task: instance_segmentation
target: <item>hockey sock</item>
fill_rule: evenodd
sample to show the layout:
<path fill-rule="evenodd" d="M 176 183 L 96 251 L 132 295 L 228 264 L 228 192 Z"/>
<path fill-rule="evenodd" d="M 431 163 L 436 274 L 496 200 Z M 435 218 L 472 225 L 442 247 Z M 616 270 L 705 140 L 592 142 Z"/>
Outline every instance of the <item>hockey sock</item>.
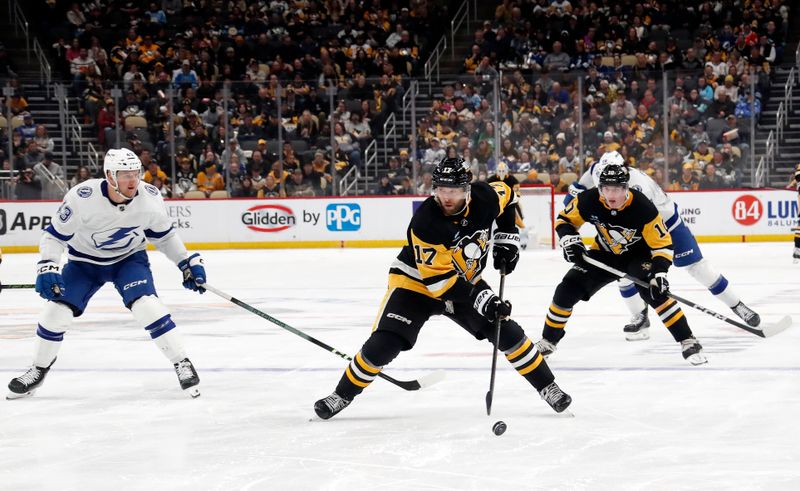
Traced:
<path fill-rule="evenodd" d="M 707 260 L 701 259 L 700 261 L 687 267 L 689 274 L 710 291 L 716 297 L 729 307 L 737 305 L 741 300 L 738 296 L 729 286 L 728 280 L 714 269 Z"/>
<path fill-rule="evenodd" d="M 180 334 L 175 330 L 171 330 L 153 339 L 156 345 L 168 360 L 173 364 L 177 363 L 186 358 L 185 348 L 184 348 Z"/>
<path fill-rule="evenodd" d="M 48 302 L 43 310 L 37 330 L 37 345 L 33 362 L 35 366 L 42 367 L 49 367 L 55 359 L 63 341 L 64 334 L 71 324 L 73 319 L 73 314 L 70 308 L 62 304 L 54 302 Z"/>
<path fill-rule="evenodd" d="M 632 282 L 626 284 L 622 282 L 619 282 L 619 289 L 626 305 L 632 315 L 640 314 L 646 308 L 646 304 L 643 299 L 639 296 L 639 292 L 636 287 Z"/>
<path fill-rule="evenodd" d="M 800 248 L 800 229 L 795 229 L 794 236 L 794 244 L 795 248 Z"/>
<path fill-rule="evenodd" d="M 560 307 L 554 303 L 551 303 L 545 320 L 545 324 L 543 330 L 543 337 L 551 342 L 556 343 L 565 335 L 564 328 L 572 313 L 572 308 L 567 309 Z"/>
<path fill-rule="evenodd" d="M 358 352 L 347 367 L 336 388 L 335 392 L 347 400 L 351 400 L 360 393 L 376 378 L 382 367 L 377 367 L 368 361 L 363 357 L 361 352 Z"/>
<path fill-rule="evenodd" d="M 351 400 L 360 393 L 375 379 L 382 368 L 393 360 L 404 347 L 410 348 L 400 336 L 392 332 L 379 330 L 373 332 L 345 370 L 336 388 L 335 392 L 345 399 Z"/>
<path fill-rule="evenodd" d="M 676 341 L 681 341 L 692 336 L 692 333 L 684 314 L 680 307 L 675 300 L 670 298 L 659 305 L 654 307 L 660 318 L 671 334 Z"/>
<path fill-rule="evenodd" d="M 145 329 L 163 354 L 174 364 L 187 357 L 180 337 L 174 329 L 176 327 L 167 308 L 158 297 L 151 295 L 146 295 L 133 302 L 130 309 L 138 324 Z"/>
<path fill-rule="evenodd" d="M 537 350 L 529 338 L 526 335 L 519 343 L 505 351 L 505 356 L 509 362 L 538 392 L 554 381 L 554 377 L 544 358 Z"/>

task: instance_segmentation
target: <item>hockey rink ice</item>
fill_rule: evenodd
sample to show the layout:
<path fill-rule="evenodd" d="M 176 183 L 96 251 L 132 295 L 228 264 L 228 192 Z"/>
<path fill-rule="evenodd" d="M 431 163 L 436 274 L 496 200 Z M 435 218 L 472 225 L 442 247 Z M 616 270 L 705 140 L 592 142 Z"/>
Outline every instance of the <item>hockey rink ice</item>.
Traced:
<path fill-rule="evenodd" d="M 312 403 L 331 393 L 348 362 L 210 293 L 199 295 L 182 288 L 179 270 L 160 253 L 150 252 L 157 289 L 171 310 L 201 380 L 201 397 L 193 400 L 181 393 L 174 370 L 133 319 L 110 284 L 97 293 L 84 316 L 68 332 L 56 363 L 34 398 L 0 402 L 0 490 L 374 490 L 617 489 L 654 490 L 695 489 L 800 490 L 800 265 L 791 264 L 791 242 L 775 244 L 702 244 L 704 254 L 766 323 L 792 314 L 796 325 L 770 339 L 759 338 L 685 306 L 684 311 L 710 362 L 695 368 L 682 359 L 678 346 L 651 310 L 651 340 L 627 343 L 621 329 L 629 316 L 614 284 L 576 308 L 563 341 L 549 363 L 561 387 L 573 397 L 572 417 L 556 414 L 500 356 L 492 417 L 486 417 L 484 398 L 489 383 L 491 344 L 477 341 L 445 318 L 435 318 L 423 329 L 415 350 L 401 354 L 384 372 L 398 379 L 413 379 L 442 368 L 446 380 L 419 392 L 407 392 L 378 379 L 341 414 L 326 422 L 316 419 Z M 210 284 L 353 356 L 368 335 L 386 286 L 388 268 L 398 248 L 376 249 L 213 251 L 203 252 Z M 536 342 L 553 292 L 568 267 L 558 250 L 525 250 L 517 270 L 506 279 L 506 296 L 514 305 L 513 316 Z M 38 312 L 44 302 L 31 290 L 5 290 L 0 295 L 0 383 L 22 374 L 30 362 Z M 729 316 L 734 314 L 682 271 L 674 267 L 669 276 L 673 291 Z M 7 254 L 0 269 L 2 283 L 33 283 L 37 254 Z M 508 431 L 498 438 L 490 430 L 497 419 L 507 422 Z M 496 289 L 500 280 L 490 265 L 484 278 Z"/>

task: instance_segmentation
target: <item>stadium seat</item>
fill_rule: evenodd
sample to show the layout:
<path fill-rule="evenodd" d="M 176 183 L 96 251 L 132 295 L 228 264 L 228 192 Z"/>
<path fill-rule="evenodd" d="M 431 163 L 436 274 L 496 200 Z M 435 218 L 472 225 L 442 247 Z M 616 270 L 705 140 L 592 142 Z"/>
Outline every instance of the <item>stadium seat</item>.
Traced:
<path fill-rule="evenodd" d="M 218 190 L 214 191 L 210 194 L 209 199 L 226 199 L 230 197 L 227 191 L 223 190 Z"/>
<path fill-rule="evenodd" d="M 130 116 L 125 118 L 124 122 L 125 130 L 128 131 L 137 128 L 147 128 L 147 121 L 144 117 L 138 116 Z"/>
<path fill-rule="evenodd" d="M 206 196 L 204 192 L 196 190 L 197 191 L 187 191 L 184 195 L 184 199 L 206 199 Z"/>

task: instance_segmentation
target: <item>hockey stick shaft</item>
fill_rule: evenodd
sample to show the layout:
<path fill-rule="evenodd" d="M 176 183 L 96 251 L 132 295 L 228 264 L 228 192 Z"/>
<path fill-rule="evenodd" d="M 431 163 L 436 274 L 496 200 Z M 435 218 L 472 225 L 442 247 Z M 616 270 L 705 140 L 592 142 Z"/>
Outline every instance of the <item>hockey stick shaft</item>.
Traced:
<path fill-rule="evenodd" d="M 34 289 L 36 285 L 32 284 L 4 284 L 0 283 L 0 292 L 4 289 Z"/>
<path fill-rule="evenodd" d="M 501 325 L 501 319 L 499 315 L 495 322 L 495 336 L 493 342 L 493 353 L 491 369 L 489 390 L 487 392 L 485 400 L 486 400 L 486 405 L 487 415 L 491 415 L 492 404 L 496 373 L 497 357 Z M 505 269 L 505 262 L 501 262 L 500 275 L 500 284 L 498 292 L 498 297 L 501 303 L 503 303 L 505 278 L 506 274 Z"/>
<path fill-rule="evenodd" d="M 756 329 L 736 321 L 714 311 L 668 291 L 667 296 L 673 299 L 718 319 L 726 322 L 738 328 L 760 337 L 765 337 L 764 330 Z M 640 287 L 649 289 L 650 285 L 640 279 L 627 274 L 592 258 L 585 254 L 583 257 L 587 263 L 621 278 L 625 278 L 633 282 Z"/>
<path fill-rule="evenodd" d="M 290 332 L 342 358 L 351 362 L 352 357 L 321 341 L 281 321 L 258 309 L 208 284 L 203 284 L 203 288 L 236 305 Z M 423 385 L 418 380 L 406 381 L 397 380 L 379 371 L 378 376 L 391 383 L 409 391 L 419 390 Z"/>

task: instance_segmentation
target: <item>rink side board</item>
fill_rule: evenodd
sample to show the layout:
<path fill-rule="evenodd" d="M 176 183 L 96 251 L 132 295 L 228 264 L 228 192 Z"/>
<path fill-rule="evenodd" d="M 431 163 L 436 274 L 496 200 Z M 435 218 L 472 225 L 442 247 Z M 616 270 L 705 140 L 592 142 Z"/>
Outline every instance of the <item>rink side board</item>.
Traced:
<path fill-rule="evenodd" d="M 406 230 L 413 213 L 426 197 L 358 197 L 298 199 L 166 200 L 167 210 L 179 234 L 190 249 L 238 249 L 398 247 L 405 243 Z M 798 207 L 797 194 L 794 190 L 748 189 L 719 191 L 670 193 L 677 203 L 682 217 L 700 242 L 743 242 L 790 241 L 793 236 L 791 228 L 798 226 Z M 0 247 L 5 252 L 35 252 L 43 229 L 53 220 L 59 203 L 54 201 L 36 202 L 1 201 L 0 206 Z M 555 196 L 553 214 L 563 208 L 563 194 Z M 593 235 L 591 227 L 587 226 L 580 231 L 586 238 Z"/>

